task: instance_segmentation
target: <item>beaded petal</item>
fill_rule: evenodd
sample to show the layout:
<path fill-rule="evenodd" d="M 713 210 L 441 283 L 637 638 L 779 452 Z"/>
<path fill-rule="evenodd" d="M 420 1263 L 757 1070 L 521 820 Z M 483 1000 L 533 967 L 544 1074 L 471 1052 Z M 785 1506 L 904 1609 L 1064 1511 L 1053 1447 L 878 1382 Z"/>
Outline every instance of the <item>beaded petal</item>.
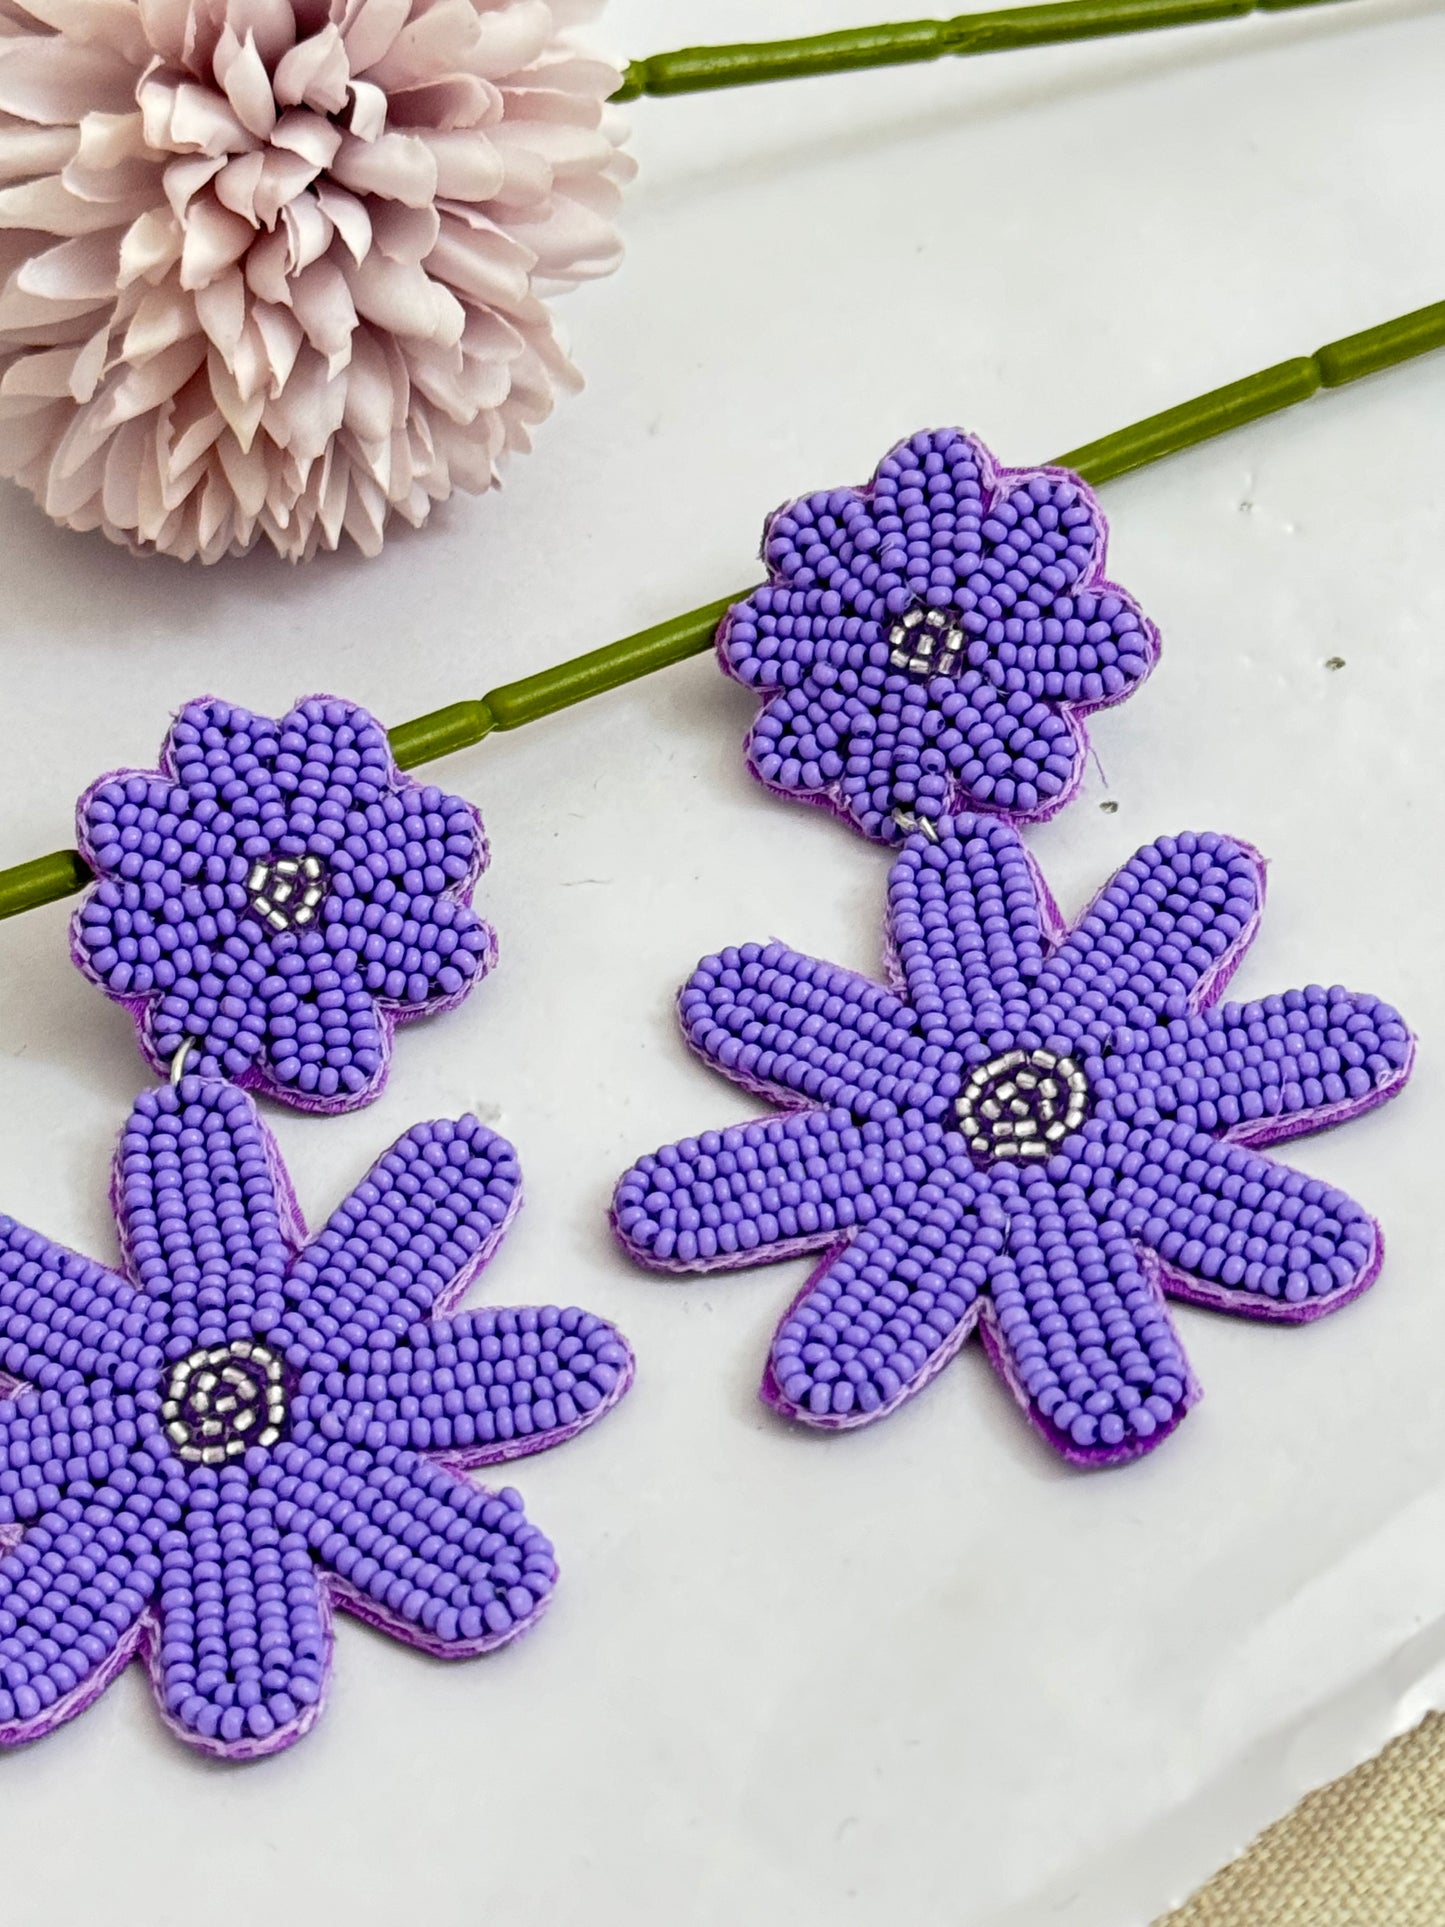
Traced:
<path fill-rule="evenodd" d="M 679 998 L 690 1045 L 736 1083 L 779 1104 L 779 1114 L 662 1148 L 622 1177 L 613 1208 L 618 1237 L 642 1264 L 684 1272 L 753 1264 L 820 1248 L 826 1254 L 775 1333 L 762 1397 L 803 1424 L 839 1429 L 880 1418 L 922 1389 L 975 1331 L 1032 1424 L 1067 1458 L 1083 1466 L 1120 1462 L 1156 1446 L 1181 1420 L 1198 1391 L 1165 1305 L 1165 1294 L 1253 1317 L 1299 1323 L 1340 1307 L 1372 1282 L 1381 1264 L 1381 1231 L 1363 1209 L 1334 1187 L 1259 1155 L 1256 1147 L 1344 1121 L 1396 1094 L 1410 1073 L 1414 1042 L 1395 1011 L 1368 994 L 1315 986 L 1242 1004 L 1216 1002 L 1258 928 L 1264 866 L 1248 847 L 1212 833 L 1162 838 L 1138 851 L 1072 928 L 1065 927 L 1016 832 L 995 818 L 961 817 L 910 834 L 890 870 L 887 936 L 892 989 L 777 943 L 745 945 L 703 960 Z"/>
<path fill-rule="evenodd" d="M 770 580 L 729 612 L 718 634 L 723 669 L 766 699 L 746 745 L 753 774 L 777 793 L 827 807 L 869 838 L 896 844 L 912 817 L 932 819 L 969 807 L 1019 822 L 1045 820 L 1064 806 L 1080 784 L 1087 745 L 1081 718 L 1128 696 L 1154 665 L 1159 636 L 1130 596 L 1105 577 L 1106 521 L 1091 491 L 1067 470 L 1004 470 L 976 437 L 947 429 L 921 432 L 889 452 L 866 487 L 821 492 L 791 503 L 770 518 L 763 543 Z"/>
<path fill-rule="evenodd" d="M 144 1056 L 163 1073 L 188 1041 L 187 1068 L 252 1087 L 301 1109 L 335 1113 L 369 1102 L 385 1085 L 396 1024 L 460 1004 L 495 960 L 494 932 L 469 906 L 488 853 L 480 818 L 471 804 L 398 773 L 384 731 L 365 709 L 335 697 L 305 699 L 279 722 L 211 697 L 184 708 L 168 733 L 157 771 L 122 771 L 98 780 L 78 803 L 79 849 L 100 877 L 72 921 L 72 957 L 85 974 L 132 1013 Z"/>
<path fill-rule="evenodd" d="M 125 1260 L 119 1274 L 0 1217 L 0 1366 L 10 1389 L 0 1416 L 0 1745 L 36 1739 L 87 1706 L 134 1655 L 146 1660 L 165 1721 L 191 1746 L 233 1759 L 273 1753 L 301 1736 L 318 1716 L 330 1675 L 334 1605 L 442 1658 L 484 1653 L 528 1630 L 544 1608 L 557 1577 L 552 1550 L 511 1488 L 490 1492 L 456 1473 L 537 1452 L 584 1429 L 619 1399 L 632 1379 L 632 1355 L 615 1328 L 578 1308 L 451 1309 L 500 1243 L 521 1195 L 513 1148 L 473 1118 L 414 1126 L 381 1160 L 308 1244 L 283 1169 L 250 1099 L 236 1087 L 191 1076 L 138 1098 L 117 1151 L 113 1192 Z"/>

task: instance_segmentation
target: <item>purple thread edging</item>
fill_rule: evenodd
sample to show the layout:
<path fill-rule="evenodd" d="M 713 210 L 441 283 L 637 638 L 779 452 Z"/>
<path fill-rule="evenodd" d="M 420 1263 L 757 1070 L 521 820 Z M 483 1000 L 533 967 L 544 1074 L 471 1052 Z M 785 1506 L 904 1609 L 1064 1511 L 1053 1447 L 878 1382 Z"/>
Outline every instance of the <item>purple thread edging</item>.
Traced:
<path fill-rule="evenodd" d="M 53 1732 L 96 1702 L 132 1660 L 138 1656 L 145 1631 L 145 1612 L 119 1640 L 115 1649 L 93 1674 L 56 1702 L 29 1720 L 9 1727 L 0 1748 L 7 1749 L 48 1737 Z"/>
<path fill-rule="evenodd" d="M 497 963 L 499 948 L 496 930 L 489 920 L 478 918 L 488 939 L 483 963 L 458 993 L 431 1001 L 419 1008 L 374 997 L 384 1047 L 381 1066 L 361 1092 L 341 1092 L 328 1098 L 278 1085 L 258 1062 L 226 1081 L 300 1111 L 320 1115 L 337 1115 L 363 1107 L 381 1095 L 389 1082 L 396 1031 L 404 1025 L 457 1009 Z M 108 772 L 94 780 L 76 801 L 76 848 L 99 882 L 106 878 L 87 830 L 87 807 L 103 787 L 137 776 L 162 778 L 184 788 L 170 757 L 171 729 L 187 708 L 216 701 L 236 709 L 231 700 L 208 693 L 191 699 L 171 716 L 153 772 L 128 768 Z M 83 976 L 131 1017 L 142 1057 L 162 1079 L 170 1075 L 171 1060 L 159 1056 L 150 1033 L 150 1016 L 156 992 L 114 995 L 94 972 L 78 937 L 81 915 L 93 892 L 88 886 L 67 926 L 70 959 Z M 475 888 L 490 864 L 490 845 L 479 809 L 466 798 L 460 798 L 477 831 L 476 854 L 466 877 L 439 894 L 470 910 Z M 348 699 L 319 691 L 297 697 L 290 707 L 294 711 L 309 702 L 340 702 L 356 708 Z M 397 768 L 392 757 L 392 771 L 398 792 L 427 787 Z"/>
<path fill-rule="evenodd" d="M 946 813 L 949 817 L 969 813 L 993 816 L 1015 825 L 1044 823 L 1063 810 L 1081 789 L 1091 741 L 1083 724 L 1086 718 L 1135 694 L 1156 668 L 1163 644 L 1157 627 L 1140 608 L 1139 615 L 1147 662 L 1142 676 L 1115 694 L 1087 702 L 1047 699 L 1069 729 L 1077 752 L 1072 779 L 1056 796 L 1029 812 L 971 797 L 957 781 L 951 781 Z M 1071 593 L 1116 594 L 1132 605 L 1134 596 L 1103 573 L 1102 564 L 1108 548 L 1109 522 L 1092 488 L 1075 472 L 1054 463 L 1015 469 L 998 465 L 985 443 L 967 431 L 959 430 L 979 462 L 983 486 L 991 491 L 1018 481 L 1042 475 L 1074 486 L 1098 523 L 1098 558 L 1087 574 L 1071 587 Z M 855 833 L 866 836 L 840 796 L 837 780 L 814 792 L 788 788 L 762 777 L 754 758 L 757 717 L 744 739 L 743 760 L 749 774 L 764 788 L 781 799 L 824 810 Z M 713 646 L 721 671 L 759 700 L 759 717 L 779 692 L 776 688 L 761 692 L 738 675 L 729 660 L 727 648 L 734 612 L 750 599 L 755 590 L 735 604 L 719 622 Z M 876 466 L 874 475 L 849 491 L 869 502 L 873 502 L 878 468 L 914 439 L 908 435 L 893 445 Z M 807 495 L 791 497 L 768 514 L 758 555 L 765 561 L 775 522 Z M 768 567 L 768 587 L 782 587 Z M 901 837 L 885 847 L 899 847 Z"/>

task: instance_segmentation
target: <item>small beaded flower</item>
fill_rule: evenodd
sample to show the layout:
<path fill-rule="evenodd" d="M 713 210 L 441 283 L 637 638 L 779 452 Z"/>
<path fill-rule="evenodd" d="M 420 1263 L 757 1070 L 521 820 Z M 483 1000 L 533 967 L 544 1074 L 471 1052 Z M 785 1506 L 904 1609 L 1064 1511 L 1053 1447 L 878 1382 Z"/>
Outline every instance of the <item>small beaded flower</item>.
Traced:
<path fill-rule="evenodd" d="M 488 853 L 480 818 L 470 803 L 399 775 L 382 728 L 363 708 L 324 695 L 303 701 L 279 722 L 209 697 L 184 708 L 169 732 L 157 771 L 116 773 L 100 780 L 79 800 L 77 840 L 99 878 L 72 922 L 72 955 L 84 973 L 133 1014 L 142 1052 L 162 1074 L 188 1042 L 190 1069 L 247 1085 L 304 1110 L 335 1113 L 368 1102 L 384 1087 L 395 1025 L 459 1004 L 495 960 L 494 932 L 468 906 Z"/>
<path fill-rule="evenodd" d="M 308 1245 L 274 1145 L 238 1089 L 192 1076 L 138 1098 L 120 1143 L 113 1186 L 126 1269 L 121 1276 L 0 1218 L 0 1368 L 18 1388 L 0 1412 L 0 1745 L 36 1739 L 90 1704 L 134 1655 L 146 1659 L 166 1722 L 190 1745 L 234 1759 L 273 1753 L 298 1738 L 318 1717 L 331 1668 L 333 1604 L 441 1658 L 484 1653 L 534 1624 L 557 1579 L 552 1550 L 510 1488 L 490 1493 L 455 1472 L 543 1450 L 594 1422 L 625 1392 L 632 1355 L 615 1329 L 576 1308 L 476 1309 L 445 1314 L 499 1245 L 521 1193 L 512 1147 L 472 1118 L 416 1126 L 398 1141 Z"/>
<path fill-rule="evenodd" d="M 778 794 L 825 806 L 874 840 L 897 843 L 912 817 L 934 819 L 969 806 L 1021 822 L 1043 820 L 1064 807 L 1080 783 L 1087 745 L 1081 718 L 1130 694 L 1157 659 L 1158 634 L 1128 595 L 1104 576 L 1107 524 L 1090 490 L 1066 470 L 1003 470 L 978 438 L 949 429 L 921 432 L 891 451 L 866 488 L 826 491 L 793 502 L 770 518 L 763 543 L 770 580 L 728 613 L 718 633 L 723 670 L 767 699 L 746 744 L 752 772 Z"/>
<path fill-rule="evenodd" d="M 640 1161 L 619 1183 L 613 1217 L 620 1240 L 641 1263 L 681 1271 L 756 1264 L 823 1247 L 827 1253 L 776 1331 L 761 1394 L 778 1411 L 813 1426 L 841 1429 L 883 1417 L 923 1388 L 975 1330 L 1030 1421 L 1065 1458 L 1086 1466 L 1125 1461 L 1161 1443 L 1198 1395 L 1164 1294 L 1253 1317 L 1301 1322 L 1337 1308 L 1373 1282 L 1382 1258 L 1378 1225 L 1344 1194 L 1249 1149 L 1337 1123 L 1383 1102 L 1406 1082 L 1414 1043 L 1395 1012 L 1368 995 L 1314 986 L 1242 1005 L 1215 1005 L 1258 927 L 1263 865 L 1250 849 L 1210 833 L 1158 839 L 1128 862 L 1071 931 L 1065 926 L 1013 829 L 995 819 L 961 817 L 910 834 L 889 875 L 888 951 L 894 990 L 771 942 L 705 959 L 680 995 L 681 1018 L 690 1044 L 735 1082 L 784 1106 L 784 1114 L 674 1144 Z"/>

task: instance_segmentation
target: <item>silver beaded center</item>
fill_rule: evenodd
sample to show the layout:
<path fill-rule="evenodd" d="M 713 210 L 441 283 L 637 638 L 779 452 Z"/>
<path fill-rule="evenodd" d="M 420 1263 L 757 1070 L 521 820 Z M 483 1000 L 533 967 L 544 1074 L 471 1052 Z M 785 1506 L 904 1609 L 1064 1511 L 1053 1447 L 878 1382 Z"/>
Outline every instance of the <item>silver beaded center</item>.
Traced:
<path fill-rule="evenodd" d="M 956 677 L 964 666 L 967 640 L 956 616 L 939 609 L 924 610 L 915 606 L 889 627 L 890 665 L 911 675 Z"/>
<path fill-rule="evenodd" d="M 1057 1145 L 1084 1122 L 1089 1089 L 1083 1072 L 1071 1058 L 1043 1049 L 1028 1051 L 1016 1048 L 975 1068 L 956 1103 L 960 1128 L 974 1154 L 994 1159 L 1040 1159 L 1050 1156 Z"/>
<path fill-rule="evenodd" d="M 327 877 L 321 860 L 311 854 L 301 857 L 275 857 L 256 861 L 248 876 L 246 886 L 251 909 L 277 933 L 302 928 L 313 921 L 326 895 Z"/>
<path fill-rule="evenodd" d="M 270 1446 L 280 1438 L 286 1411 L 281 1362 L 264 1344 L 243 1338 L 225 1346 L 193 1352 L 173 1366 L 161 1412 L 168 1440 L 182 1460 L 218 1466 L 241 1455 L 253 1445 Z"/>

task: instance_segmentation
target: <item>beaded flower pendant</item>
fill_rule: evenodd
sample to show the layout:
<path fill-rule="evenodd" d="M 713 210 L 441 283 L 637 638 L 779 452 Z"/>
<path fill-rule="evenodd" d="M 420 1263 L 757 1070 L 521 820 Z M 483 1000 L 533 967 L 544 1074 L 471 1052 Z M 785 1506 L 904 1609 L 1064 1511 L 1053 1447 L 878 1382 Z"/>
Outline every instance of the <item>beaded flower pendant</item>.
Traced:
<path fill-rule="evenodd" d="M 717 636 L 722 668 L 766 699 L 746 745 L 752 773 L 778 794 L 827 807 L 869 838 L 895 844 L 914 818 L 934 819 L 969 807 L 1020 822 L 1043 821 L 1065 806 L 1080 784 L 1087 746 L 1082 718 L 1131 694 L 1158 657 L 1158 635 L 1130 596 L 1105 576 L 1107 523 L 1090 489 L 1064 469 L 1002 469 L 978 438 L 948 429 L 919 433 L 884 457 L 868 487 L 820 492 L 791 503 L 768 520 L 763 549 L 770 580 L 727 614 Z"/>
<path fill-rule="evenodd" d="M 1083 1466 L 1116 1464 L 1159 1445 L 1199 1392 L 1165 1304 L 1168 1296 L 1256 1318 L 1299 1323 L 1337 1309 L 1372 1283 L 1381 1263 L 1381 1231 L 1358 1203 L 1254 1149 L 1344 1121 L 1394 1096 L 1410 1072 L 1414 1041 L 1395 1012 L 1369 995 L 1313 986 L 1241 1005 L 1217 1002 L 1257 931 L 1264 866 L 1248 847 L 1210 833 L 1158 839 L 1129 860 L 1072 929 L 1063 922 L 1015 830 L 994 818 L 960 817 L 910 833 L 890 870 L 887 930 L 890 988 L 770 942 L 705 958 L 679 997 L 688 1043 L 734 1082 L 775 1102 L 779 1114 L 662 1148 L 623 1176 L 613 1205 L 617 1236 L 640 1263 L 681 1272 L 758 1264 L 821 1248 L 826 1254 L 775 1333 L 761 1394 L 777 1411 L 813 1427 L 847 1428 L 885 1417 L 936 1377 L 974 1330 L 1030 1422 L 1066 1459 Z"/>
<path fill-rule="evenodd" d="M 79 849 L 99 877 L 73 918 L 72 953 L 81 971 L 133 1014 L 142 1053 L 164 1075 L 185 1046 L 190 1070 L 229 1079 L 303 1110 L 335 1113 L 369 1102 L 384 1087 L 396 1025 L 458 1005 L 495 960 L 494 932 L 469 906 L 488 853 L 480 817 L 469 803 L 399 774 L 381 726 L 359 706 L 324 695 L 302 701 L 279 722 L 211 697 L 192 703 L 176 717 L 155 771 L 115 773 L 95 783 L 78 804 Z"/>
<path fill-rule="evenodd" d="M 551 1549 L 511 1488 L 490 1492 L 456 1474 L 544 1450 L 589 1426 L 619 1399 L 632 1379 L 632 1353 L 611 1325 L 576 1308 L 451 1309 L 499 1246 L 521 1194 L 512 1147 L 474 1119 L 418 1125 L 404 1135 L 309 1243 L 275 1145 L 236 1086 L 189 1075 L 138 1098 L 118 1146 L 113 1192 L 125 1261 L 118 1273 L 0 1217 L 0 1364 L 10 1389 L 0 1413 L 0 1745 L 37 1739 L 89 1705 L 134 1656 L 146 1661 L 165 1722 L 190 1746 L 236 1760 L 275 1752 L 301 1737 L 320 1713 L 331 1668 L 333 1606 L 444 1659 L 487 1652 L 526 1632 L 544 1609 L 558 1574 Z"/>

